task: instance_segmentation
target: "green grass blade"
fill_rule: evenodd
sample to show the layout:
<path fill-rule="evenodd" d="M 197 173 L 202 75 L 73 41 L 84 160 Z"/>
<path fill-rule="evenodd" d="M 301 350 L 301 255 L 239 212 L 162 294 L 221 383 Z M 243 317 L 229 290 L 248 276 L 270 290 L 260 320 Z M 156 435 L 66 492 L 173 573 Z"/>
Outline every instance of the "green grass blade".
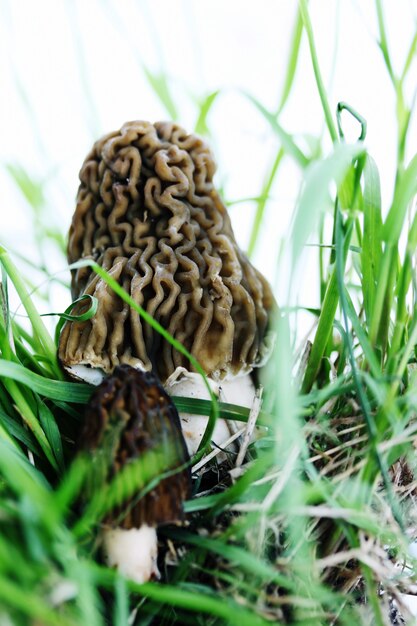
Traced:
<path fill-rule="evenodd" d="M 125 579 L 121 577 L 117 577 L 115 581 L 115 604 L 114 609 L 113 622 L 114 626 L 126 626 L 129 622 L 129 598 Z"/>
<path fill-rule="evenodd" d="M 40 450 L 29 430 L 23 427 L 21 423 L 9 415 L 0 408 L 0 423 L 3 429 L 2 438 L 5 439 L 4 433 L 7 433 L 7 440 L 15 445 L 17 449 L 21 450 L 14 440 L 16 439 L 32 452 L 37 455 L 40 455 Z"/>
<path fill-rule="evenodd" d="M 238 502 L 251 486 L 253 482 L 257 480 L 264 475 L 268 467 L 271 467 L 271 463 L 273 458 L 273 454 L 267 451 L 250 466 L 244 474 L 226 491 L 216 494 L 216 502 L 211 506 L 208 515 L 211 519 L 227 508 L 234 502 Z"/>
<path fill-rule="evenodd" d="M 401 354 L 401 358 L 396 371 L 387 402 L 389 404 L 394 398 L 400 387 L 402 379 L 410 358 L 417 344 L 417 320 L 415 315 L 411 326 L 408 340 Z"/>
<path fill-rule="evenodd" d="M 383 318 L 384 307 L 387 312 L 386 300 L 392 297 L 389 286 L 393 281 L 393 275 L 396 270 L 397 246 L 387 245 L 383 253 L 381 260 L 373 311 L 371 315 L 371 322 L 369 335 L 372 345 L 376 345 L 377 341 L 381 344 L 382 328 L 387 325 L 388 320 Z"/>
<path fill-rule="evenodd" d="M 302 168 L 306 168 L 309 163 L 309 160 L 295 143 L 291 135 L 286 132 L 276 119 L 274 115 L 267 110 L 256 98 L 249 94 L 244 93 L 245 97 L 257 108 L 262 115 L 269 123 L 272 129 L 279 139 L 283 148 L 288 155 L 292 157 L 295 162 Z"/>
<path fill-rule="evenodd" d="M 296 210 L 291 235 L 293 268 L 296 264 L 311 233 L 316 232 L 321 213 L 329 206 L 330 196 L 329 188 L 331 183 L 335 181 L 338 187 L 345 178 L 352 165 L 352 161 L 364 153 L 363 143 L 355 144 L 339 144 L 335 146 L 331 154 L 322 161 L 313 163 L 307 170 L 302 194 Z"/>
<path fill-rule="evenodd" d="M 301 393 L 306 394 L 311 390 L 319 370 L 324 353 L 332 331 L 334 319 L 339 301 L 339 295 L 337 285 L 336 272 L 334 269 L 327 284 L 327 286 L 321 312 L 314 340 L 301 388 Z"/>
<path fill-rule="evenodd" d="M 384 61 L 389 75 L 394 86 L 396 86 L 397 82 L 394 72 L 390 55 L 389 50 L 387 37 L 386 33 L 385 22 L 381 0 L 376 0 L 376 7 L 377 17 L 379 32 L 379 46 L 383 55 Z"/>
<path fill-rule="evenodd" d="M 28 315 L 33 328 L 43 348 L 45 355 L 50 362 L 54 373 L 57 378 L 62 379 L 63 375 L 57 363 L 56 348 L 55 344 L 44 324 L 41 317 L 28 293 L 24 282 L 21 276 L 7 252 L 1 245 L 0 247 L 0 261 L 15 288 Z"/>
<path fill-rule="evenodd" d="M 212 538 L 202 537 L 183 530 L 169 530 L 169 536 L 179 541 L 183 541 L 200 548 L 219 554 L 230 561 L 238 563 L 240 568 L 248 574 L 258 577 L 265 582 L 275 583 L 289 590 L 295 590 L 295 586 L 293 581 L 287 579 L 269 564 L 261 559 L 257 558 L 245 549 L 239 546 L 235 546 L 220 540 L 220 537 L 216 539 Z"/>
<path fill-rule="evenodd" d="M 398 244 L 405 222 L 408 207 L 412 199 L 417 192 L 417 156 L 416 154 L 397 182 L 391 207 L 382 229 L 382 236 L 387 245 L 382 256 L 377 284 L 377 288 L 370 332 L 371 341 L 374 345 L 378 341 L 383 349 L 387 342 L 388 327 L 390 316 L 394 285 L 397 281 L 398 257 Z"/>
<path fill-rule="evenodd" d="M 151 583 L 138 584 L 127 580 L 126 585 L 131 592 L 156 601 L 176 607 L 180 607 L 194 613 L 203 613 L 220 618 L 230 624 L 237 623 L 241 626 L 270 626 L 271 622 L 265 619 L 248 609 L 242 607 L 234 601 L 223 598 L 218 594 L 214 595 L 208 595 L 193 591 L 188 591 L 178 586 L 162 585 Z M 112 570 L 97 565 L 91 567 L 97 582 L 106 587 L 113 589 L 115 578 L 119 575 Z"/>
<path fill-rule="evenodd" d="M 408 73 L 412 63 L 416 56 L 417 46 L 417 30 L 414 35 L 408 51 L 406 59 L 400 79 L 400 84 L 403 84 L 406 77 Z"/>
<path fill-rule="evenodd" d="M 347 111 L 360 125 L 361 130 L 358 137 L 358 141 L 364 141 L 366 137 L 367 129 L 367 122 L 352 106 L 345 102 L 339 102 L 336 111 L 336 115 L 338 131 L 340 139 L 345 139 L 344 134 L 341 115 L 343 111 Z"/>
<path fill-rule="evenodd" d="M 91 395 L 93 388 L 85 384 L 73 383 L 48 379 L 28 370 L 20 364 L 0 359 L 0 377 L 1 377 L 22 383 L 40 395 L 54 400 L 67 401 L 70 399 L 73 403 L 85 404 Z"/>
<path fill-rule="evenodd" d="M 216 100 L 221 90 L 217 90 L 207 95 L 201 103 L 199 113 L 194 128 L 194 132 L 201 135 L 210 135 L 209 129 L 207 123 L 207 118 L 210 112 L 212 107 Z"/>
<path fill-rule="evenodd" d="M 360 320 L 356 312 L 350 295 L 347 289 L 344 290 L 345 304 L 345 311 L 352 325 L 352 327 L 358 339 L 365 358 L 370 367 L 371 372 L 377 380 L 381 374 L 381 369 L 379 361 L 363 328 Z"/>
<path fill-rule="evenodd" d="M 169 115 L 170 119 L 174 121 L 178 120 L 179 115 L 173 98 L 170 89 L 167 77 L 164 72 L 153 72 L 144 66 L 143 67 L 144 73 L 150 85 Z"/>
<path fill-rule="evenodd" d="M 57 466 L 61 473 L 64 471 L 65 467 L 62 442 L 60 432 L 53 413 L 43 401 L 38 397 L 38 411 L 40 423 L 56 460 Z"/>
<path fill-rule="evenodd" d="M 209 416 L 211 411 L 211 401 L 200 399 L 175 396 L 170 396 L 175 404 L 178 411 L 193 414 Z M 219 415 L 222 419 L 235 420 L 245 422 L 248 420 L 250 409 L 239 405 L 222 402 L 218 402 Z M 273 422 L 273 416 L 261 410 L 257 419 L 257 424 L 267 426 L 271 426 Z"/>
<path fill-rule="evenodd" d="M 97 313 L 98 302 L 97 298 L 88 294 L 84 294 L 84 295 L 72 302 L 63 313 L 46 313 L 41 316 L 59 316 L 60 318 L 55 330 L 55 344 L 58 345 L 60 333 L 65 322 L 66 321 L 84 322 L 92 318 Z M 89 306 L 86 311 L 81 314 L 73 316 L 70 313 L 74 306 L 84 301 L 88 302 Z"/>
<path fill-rule="evenodd" d="M 33 179 L 21 165 L 16 163 L 9 163 L 5 166 L 7 171 L 26 200 L 35 212 L 38 215 L 45 202 L 42 183 L 39 182 Z"/>
<path fill-rule="evenodd" d="M 284 108 L 290 94 L 293 84 L 296 72 L 299 53 L 303 30 L 303 22 L 300 10 L 298 8 L 292 34 L 291 40 L 289 60 L 288 60 L 285 78 L 280 101 L 276 115 L 278 116 Z"/>
<path fill-rule="evenodd" d="M 5 441 L 0 441 L 0 471 L 7 480 L 8 485 L 21 497 L 29 493 L 33 501 L 36 502 L 40 509 L 49 506 L 50 502 L 50 497 L 49 486 L 42 473 L 37 470 L 21 452 Z"/>
<path fill-rule="evenodd" d="M 417 153 L 413 158 L 404 172 L 400 180 L 396 186 L 393 201 L 383 227 L 383 240 L 388 244 L 392 246 L 398 243 L 405 221 L 407 209 L 412 199 L 417 192 Z"/>
<path fill-rule="evenodd" d="M 43 451 L 46 457 L 56 471 L 58 468 L 51 446 L 45 434 L 31 405 L 32 397 L 27 393 L 23 393 L 18 385 L 12 380 L 5 380 L 4 385 L 13 400 L 16 408 L 23 420 L 32 432 Z M 4 365 L 18 365 L 0 360 L 0 372 Z"/>
<path fill-rule="evenodd" d="M 371 322 L 374 306 L 376 291 L 377 279 L 379 272 L 382 253 L 382 228 L 381 205 L 381 196 L 379 174 L 376 163 L 368 153 L 366 160 L 364 171 L 364 184 L 363 199 L 364 223 L 362 247 L 361 259 L 362 273 L 362 284 L 365 312 L 367 321 L 369 327 Z"/>
<path fill-rule="evenodd" d="M 328 130 L 333 143 L 338 142 L 338 136 L 331 112 L 318 61 L 312 26 L 307 6 L 307 0 L 299 0 L 299 7 L 308 40 L 315 78 Z"/>
<path fill-rule="evenodd" d="M 265 209 L 270 192 L 278 171 L 279 167 L 284 155 L 284 151 L 281 147 L 278 151 L 269 174 L 262 188 L 261 193 L 258 199 L 253 223 L 252 225 L 250 239 L 247 253 L 250 259 L 254 252 L 259 236 L 260 229 L 264 218 Z"/>
<path fill-rule="evenodd" d="M 408 235 L 408 239 L 404 261 L 399 274 L 397 286 L 397 304 L 394 331 L 389 355 L 390 357 L 387 368 L 392 373 L 394 365 L 397 361 L 407 323 L 407 303 L 410 286 L 412 282 L 414 270 L 413 264 L 413 260 L 417 246 L 417 214 L 415 214 Z"/>

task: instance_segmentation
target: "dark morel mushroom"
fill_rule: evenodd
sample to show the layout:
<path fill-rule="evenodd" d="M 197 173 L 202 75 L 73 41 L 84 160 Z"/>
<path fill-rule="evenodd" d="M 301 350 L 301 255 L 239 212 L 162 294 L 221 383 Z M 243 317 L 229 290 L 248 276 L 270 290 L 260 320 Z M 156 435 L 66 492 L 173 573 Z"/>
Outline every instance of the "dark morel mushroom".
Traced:
<path fill-rule="evenodd" d="M 79 449 L 92 454 L 92 469 L 88 480 L 87 498 L 99 487 L 103 480 L 107 483 L 130 464 L 140 458 L 159 468 L 159 473 L 168 472 L 167 476 L 162 479 L 139 499 L 136 492 L 108 513 L 103 522 L 103 545 L 106 561 L 111 566 L 117 566 L 121 573 L 139 582 L 158 576 L 156 527 L 165 524 L 183 521 L 183 501 L 191 496 L 191 473 L 188 465 L 189 459 L 176 408 L 153 373 L 141 372 L 127 365 L 117 366 L 112 375 L 106 378 L 94 392 L 86 409 L 84 427 L 79 442 Z"/>

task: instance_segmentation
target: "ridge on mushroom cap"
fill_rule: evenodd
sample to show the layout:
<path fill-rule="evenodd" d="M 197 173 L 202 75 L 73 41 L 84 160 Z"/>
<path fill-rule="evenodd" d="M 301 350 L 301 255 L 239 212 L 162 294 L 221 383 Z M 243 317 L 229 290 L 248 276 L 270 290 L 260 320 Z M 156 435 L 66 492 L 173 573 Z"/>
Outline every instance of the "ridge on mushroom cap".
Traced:
<path fill-rule="evenodd" d="M 128 122 L 118 131 L 108 134 L 95 143 L 82 166 L 76 208 L 69 234 L 68 259 L 70 263 L 86 258 L 93 259 L 111 274 L 139 304 L 187 348 L 212 378 L 217 379 L 250 371 L 262 359 L 269 316 L 275 304 L 268 282 L 251 264 L 237 245 L 226 209 L 213 184 L 215 165 L 211 152 L 201 138 L 188 134 L 175 123 Z M 190 368 L 189 362 L 121 300 L 89 267 L 72 270 L 72 294 L 74 299 L 85 293 L 98 298 L 97 315 L 85 322 L 68 321 L 65 325 L 60 337 L 59 358 L 66 369 L 84 365 L 110 372 L 119 364 L 126 363 L 141 369 L 154 370 L 164 382 L 178 367 Z M 74 314 L 80 314 L 86 306 L 82 303 L 74 307 Z"/>

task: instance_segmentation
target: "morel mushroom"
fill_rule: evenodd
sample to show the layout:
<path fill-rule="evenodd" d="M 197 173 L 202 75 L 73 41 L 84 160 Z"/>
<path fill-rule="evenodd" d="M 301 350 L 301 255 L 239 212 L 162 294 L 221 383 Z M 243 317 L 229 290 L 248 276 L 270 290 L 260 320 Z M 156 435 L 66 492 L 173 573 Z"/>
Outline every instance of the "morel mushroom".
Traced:
<path fill-rule="evenodd" d="M 187 134 L 182 128 L 172 123 L 131 122 L 96 142 L 81 168 L 77 204 L 69 235 L 68 258 L 70 263 L 85 259 L 93 259 L 111 274 L 129 294 L 196 358 L 215 385 L 221 383 L 225 401 L 235 400 L 228 396 L 229 381 L 240 376 L 252 394 L 254 387 L 248 374 L 262 363 L 266 353 L 268 323 L 274 301 L 268 282 L 251 264 L 237 245 L 226 209 L 213 184 L 215 165 L 207 145 L 197 136 Z M 87 322 L 66 322 L 60 338 L 59 355 L 62 365 L 71 375 L 96 384 L 118 365 L 125 363 L 142 370 L 153 370 L 171 390 L 178 377 L 194 379 L 190 363 L 111 290 L 108 285 L 87 266 L 72 271 L 72 294 L 74 299 L 88 293 L 98 299 L 97 314 Z M 226 425 L 219 423 L 213 438 L 220 444 Z M 192 453 L 198 445 L 200 433 L 187 443 Z M 83 312 L 83 303 L 74 308 L 74 314 Z"/>
<path fill-rule="evenodd" d="M 188 465 L 189 459 L 176 408 L 153 373 L 139 371 L 127 365 L 117 367 L 95 390 L 86 409 L 84 426 L 78 448 L 93 454 L 92 469 L 89 476 L 88 495 L 95 493 L 101 480 L 108 483 L 120 472 L 137 459 L 152 455 L 152 466 L 157 458 L 163 461 L 161 471 L 180 469 L 176 472 L 171 472 L 137 501 L 135 494 L 108 513 L 103 522 L 103 548 L 108 565 L 117 567 L 121 573 L 141 583 L 153 577 L 159 577 L 157 565 L 157 542 L 156 527 L 165 524 L 183 521 L 183 503 L 191 494 L 191 473 Z"/>

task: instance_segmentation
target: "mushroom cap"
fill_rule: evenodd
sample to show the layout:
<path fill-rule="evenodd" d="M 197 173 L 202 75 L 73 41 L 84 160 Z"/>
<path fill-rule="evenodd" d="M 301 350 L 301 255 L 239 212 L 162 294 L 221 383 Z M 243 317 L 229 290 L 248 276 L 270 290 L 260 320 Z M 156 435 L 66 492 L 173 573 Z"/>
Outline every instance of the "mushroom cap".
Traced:
<path fill-rule="evenodd" d="M 269 317 L 275 303 L 268 282 L 251 264 L 236 242 L 227 211 L 213 184 L 215 164 L 209 148 L 201 138 L 187 133 L 175 123 L 128 122 L 118 131 L 108 134 L 95 143 L 82 166 L 76 208 L 69 234 L 68 259 L 70 263 L 91 258 L 109 272 L 127 292 L 197 359 L 207 374 L 217 380 L 233 375 L 246 373 L 262 361 Z M 72 271 L 72 294 L 74 299 L 86 293 L 98 298 L 98 308 L 94 318 L 84 322 L 67 321 L 61 333 L 59 355 L 62 365 L 71 372 L 79 366 L 98 368 L 109 374 L 119 364 L 127 363 L 140 369 L 154 370 L 163 382 L 180 366 L 192 371 L 190 363 L 112 291 L 110 287 L 87 266 Z M 84 312 L 86 305 L 82 303 L 74 307 L 74 315 Z"/>
<path fill-rule="evenodd" d="M 100 481 L 108 482 L 125 466 L 143 455 L 155 453 L 159 455 L 166 471 L 181 467 L 189 462 L 189 457 L 183 436 L 177 411 L 172 401 L 154 374 L 137 370 L 127 365 L 117 367 L 112 375 L 106 378 L 95 390 L 86 408 L 84 426 L 78 444 L 79 449 L 92 455 L 93 462 L 87 488 L 88 496 L 96 490 Z M 183 501 L 191 496 L 191 471 L 188 465 L 177 472 L 163 478 L 140 499 L 123 502 L 108 515 L 104 522 L 124 529 L 137 528 L 146 525 L 151 527 L 183 520 Z"/>

